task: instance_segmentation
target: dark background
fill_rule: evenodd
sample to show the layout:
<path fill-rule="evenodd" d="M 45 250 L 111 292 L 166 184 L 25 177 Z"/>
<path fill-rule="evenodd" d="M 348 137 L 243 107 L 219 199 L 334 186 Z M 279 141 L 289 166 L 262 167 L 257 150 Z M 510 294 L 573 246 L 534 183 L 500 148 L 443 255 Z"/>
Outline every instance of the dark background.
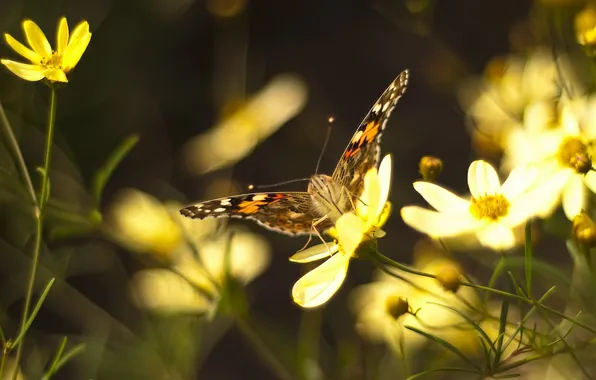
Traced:
<path fill-rule="evenodd" d="M 411 70 L 411 84 L 386 127 L 382 149 L 394 157 L 393 189 L 390 198 L 397 210 L 406 204 L 423 203 L 410 184 L 419 178 L 417 164 L 422 155 L 435 155 L 446 161 L 441 183 L 461 193 L 467 191 L 465 170 L 473 157 L 462 111 L 455 96 L 458 84 L 469 75 L 480 74 L 489 58 L 510 52 L 510 28 L 528 19 L 531 1 L 511 0 L 484 0 L 438 1 L 419 14 L 408 11 L 403 1 L 312 1 L 248 0 L 244 11 L 231 19 L 213 16 L 202 1 L 182 0 L 0 1 L 0 29 L 22 40 L 20 20 L 31 17 L 45 31 L 52 44 L 57 18 L 66 15 L 72 28 L 81 18 L 89 21 L 93 37 L 86 53 L 60 94 L 57 123 L 55 171 L 65 171 L 84 187 L 110 151 L 129 133 L 140 133 L 140 142 L 115 172 L 104 194 L 102 208 L 108 206 L 115 193 L 123 187 L 135 187 L 164 199 L 175 199 L 184 202 L 203 199 L 207 184 L 217 178 L 232 178 L 242 186 L 307 177 L 313 172 L 324 141 L 329 114 L 337 119 L 320 168 L 329 174 L 359 122 L 390 81 L 404 68 Z M 303 111 L 233 167 L 200 177 L 189 175 L 180 159 L 181 146 L 191 137 L 211 127 L 219 118 L 223 104 L 256 92 L 274 76 L 281 73 L 298 74 L 308 86 L 308 103 Z M 85 261 L 94 269 L 68 276 L 67 283 L 79 297 L 72 309 L 83 308 L 107 316 L 136 334 L 144 316 L 130 304 L 123 289 L 129 274 L 145 264 L 98 235 L 50 243 L 58 252 L 69 251 L 70 269 Z M 249 287 L 254 312 L 284 330 L 293 342 L 302 312 L 291 302 L 290 289 L 301 273 L 301 266 L 289 263 L 287 258 L 304 244 L 304 240 L 278 235 L 246 221 L 245 225 L 270 239 L 274 253 L 271 267 Z M 41 163 L 43 135 L 48 88 L 24 81 L 0 69 L 0 98 L 15 126 L 30 168 Z M 233 327 L 205 359 L 200 374 L 204 379 L 268 378 L 272 376 Z M 326 309 L 322 339 L 334 348 L 339 330 L 352 334 L 345 298 L 351 285 L 368 281 L 373 268 L 367 261 L 355 261 L 351 267 L 347 282 Z M 404 225 L 396 211 L 385 228 L 389 235 L 380 242 L 380 250 L 394 259 L 410 262 L 412 247 L 421 236 Z M 76 317 L 65 319 L 67 305 L 57 299 L 34 325 L 39 334 L 76 334 L 84 330 Z M 135 363 L 126 354 L 108 356 L 99 378 L 143 378 L 145 359 Z M 115 346 L 127 346 L 128 339 L 116 329 L 109 334 Z M 7 318 L 18 317 L 21 306 L 19 301 L 6 306 Z M 28 244 L 8 235 L 7 244 L 19 248 Z M 1 45 L 0 57 L 16 58 L 7 45 Z M 4 232 L 7 236 L 14 216 L 6 213 Z M 218 87 L 222 74 L 230 85 L 223 91 Z M 23 276 L 9 282 L 20 287 Z M 123 372 L 127 359 L 131 367 Z"/>

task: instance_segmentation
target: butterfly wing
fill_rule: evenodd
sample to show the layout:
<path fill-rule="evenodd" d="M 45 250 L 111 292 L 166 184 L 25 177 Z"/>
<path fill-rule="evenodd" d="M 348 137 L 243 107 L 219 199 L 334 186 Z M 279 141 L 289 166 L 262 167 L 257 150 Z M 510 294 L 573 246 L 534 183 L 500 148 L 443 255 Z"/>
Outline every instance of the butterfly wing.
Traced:
<path fill-rule="evenodd" d="M 364 175 L 370 169 L 377 166 L 380 156 L 380 142 L 382 133 L 389 118 L 398 101 L 405 92 L 409 78 L 409 71 L 404 69 L 382 94 L 360 124 L 341 157 L 332 175 L 333 180 L 346 187 L 351 194 L 358 196 L 362 191 L 364 183 Z"/>
<path fill-rule="evenodd" d="M 284 193 L 255 193 L 232 196 L 190 205 L 180 210 L 181 214 L 187 217 L 199 219 L 212 218 L 239 218 L 250 219 L 271 230 L 293 236 L 311 234 L 312 226 L 315 221 L 318 230 L 323 231 L 331 227 L 332 223 L 328 220 L 321 220 L 321 217 L 312 206 L 312 199 L 310 194 L 306 192 L 288 192 Z"/>

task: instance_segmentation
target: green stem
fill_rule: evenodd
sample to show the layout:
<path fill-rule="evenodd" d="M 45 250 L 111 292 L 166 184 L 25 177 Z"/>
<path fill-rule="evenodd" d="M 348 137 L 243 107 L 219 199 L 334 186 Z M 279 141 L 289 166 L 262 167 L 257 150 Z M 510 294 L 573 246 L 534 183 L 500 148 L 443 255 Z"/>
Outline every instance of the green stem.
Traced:
<path fill-rule="evenodd" d="M 235 318 L 237 327 L 250 342 L 264 361 L 268 364 L 271 370 L 276 374 L 279 379 L 286 380 L 291 380 L 292 378 L 289 371 L 285 367 L 271 351 L 245 319 L 239 316 Z"/>
<path fill-rule="evenodd" d="M 44 211 L 50 191 L 49 182 L 49 173 L 51 162 L 57 103 L 57 96 L 56 89 L 52 87 L 51 90 L 50 105 L 48 119 L 45 152 L 44 165 L 42 175 L 41 193 L 36 211 L 36 227 L 35 242 L 31 267 L 28 280 L 24 306 L 21 318 L 20 329 L 22 331 L 26 328 L 35 280 L 42 241 Z M 18 373 L 19 363 L 22 352 L 24 338 L 17 345 L 17 349 L 15 361 L 15 372 L 12 379 L 16 379 Z"/>
<path fill-rule="evenodd" d="M 532 298 L 532 263 L 533 253 L 531 229 L 531 220 L 526 222 L 525 229 L 525 248 L 524 246 L 525 269 L 526 291 L 528 296 Z"/>
<path fill-rule="evenodd" d="M 589 326 L 584 323 L 579 321 L 574 318 L 570 317 L 559 311 L 546 306 L 531 299 L 507 292 L 492 288 L 467 282 L 461 282 L 460 285 L 477 289 L 489 292 L 513 299 L 516 299 L 537 307 L 556 315 L 561 318 L 569 321 L 585 329 L 586 330 L 596 334 L 596 328 Z M 372 259 L 384 264 L 404 271 L 416 275 L 436 279 L 436 275 L 429 273 L 422 272 L 399 263 L 385 256 L 378 251 L 372 258 Z"/>
<path fill-rule="evenodd" d="M 30 177 L 22 154 L 17 141 L 3 107 L 0 101 L 0 118 L 2 122 L 2 126 L 4 132 L 8 138 L 9 145 L 13 151 L 16 161 L 18 169 L 25 183 L 30 196 L 34 203 L 37 204 L 37 200 L 32 182 Z"/>

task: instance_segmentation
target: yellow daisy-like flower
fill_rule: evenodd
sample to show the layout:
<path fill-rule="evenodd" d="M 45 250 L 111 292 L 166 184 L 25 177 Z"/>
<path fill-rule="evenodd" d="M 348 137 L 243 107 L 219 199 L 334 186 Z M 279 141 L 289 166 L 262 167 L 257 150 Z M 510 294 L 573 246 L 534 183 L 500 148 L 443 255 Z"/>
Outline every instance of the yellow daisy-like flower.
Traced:
<path fill-rule="evenodd" d="M 415 349 L 428 342 L 428 339 L 414 332 L 404 329 L 404 326 L 411 326 L 446 340 L 463 350 L 468 351 L 474 350 L 477 342 L 474 337 L 476 333 L 461 316 L 443 305 L 457 309 L 465 315 L 470 313 L 465 303 L 476 305 L 480 302 L 471 288 L 461 288 L 455 293 L 444 289 L 438 281 L 432 278 L 416 276 L 400 270 L 394 270 L 395 274 L 412 282 L 403 281 L 382 272 L 377 273 L 375 281 L 355 288 L 350 297 L 351 308 L 356 315 L 356 329 L 360 335 L 372 342 L 384 343 L 397 352 L 401 352 L 402 345 L 407 349 Z M 435 256 L 425 260 L 414 260 L 414 267 L 424 272 L 438 275 L 452 268 L 458 268 L 456 263 L 444 257 Z M 406 301 L 409 309 L 415 316 L 399 307 Z"/>
<path fill-rule="evenodd" d="M 544 206 L 551 211 L 557 206 L 560 200 L 566 215 L 570 220 L 577 215 L 587 206 L 589 190 L 596 193 L 596 173 L 592 169 L 593 165 L 592 160 L 593 153 L 592 143 L 596 137 L 596 97 L 571 100 L 562 100 L 559 112 L 559 124 L 557 128 L 537 128 L 533 130 L 518 129 L 509 134 L 504 162 L 505 167 L 530 163 L 538 169 L 540 181 L 548 185 L 543 190 L 551 192 L 549 207 Z"/>
<path fill-rule="evenodd" d="M 320 306 L 329 300 L 341 286 L 346 276 L 349 264 L 351 258 L 356 256 L 357 249 L 363 241 L 370 240 L 384 235 L 380 229 L 387 220 L 390 210 L 390 204 L 387 200 L 389 192 L 391 173 L 391 158 L 388 154 L 382 161 L 378 170 L 372 169 L 366 173 L 364 190 L 357 203 L 355 212 L 345 213 L 337 221 L 334 229 L 331 233 L 336 239 L 334 243 L 316 245 L 293 255 L 289 260 L 299 263 L 306 263 L 329 257 L 325 262 L 299 279 L 293 287 L 292 292 L 294 302 L 303 307 L 308 308 Z"/>
<path fill-rule="evenodd" d="M 62 17 L 59 21 L 56 38 L 56 50 L 52 50 L 51 45 L 42 31 L 36 23 L 30 20 L 24 20 L 22 24 L 25 36 L 30 48 L 25 46 L 8 34 L 4 35 L 6 42 L 19 54 L 31 62 L 27 64 L 5 59 L 0 60 L 0 62 L 16 75 L 28 81 L 38 81 L 45 78 L 52 82 L 68 82 L 66 75 L 76 66 L 86 49 L 91 39 L 88 21 L 81 21 L 70 35 L 66 18 Z"/>
<path fill-rule="evenodd" d="M 471 164 L 468 171 L 468 182 L 472 198 L 466 200 L 435 184 L 426 182 L 415 182 L 414 187 L 436 211 L 429 210 L 416 206 L 408 206 L 401 209 L 402 219 L 413 228 L 434 238 L 451 237 L 471 233 L 475 233 L 481 244 L 496 250 L 504 250 L 513 247 L 516 241 L 512 229 L 523 223 L 529 218 L 542 212 L 549 193 L 540 188 L 528 190 L 534 184 L 535 170 L 525 166 L 514 169 L 502 186 L 497 173 L 491 165 L 479 159 Z"/>

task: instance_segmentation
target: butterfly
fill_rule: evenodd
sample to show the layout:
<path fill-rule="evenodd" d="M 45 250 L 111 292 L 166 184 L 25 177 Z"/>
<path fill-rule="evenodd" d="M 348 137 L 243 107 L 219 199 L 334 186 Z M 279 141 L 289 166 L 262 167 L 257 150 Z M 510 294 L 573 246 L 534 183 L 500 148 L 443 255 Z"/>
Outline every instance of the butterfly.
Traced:
<path fill-rule="evenodd" d="M 380 157 L 380 147 L 381 135 L 390 116 L 397 103 L 405 92 L 409 79 L 409 70 L 404 70 L 395 78 L 374 104 L 353 135 L 331 176 L 315 173 L 310 179 L 307 191 L 297 192 L 263 192 L 229 196 L 190 205 L 181 209 L 180 213 L 188 218 L 203 219 L 212 217 L 243 218 L 253 220 L 268 229 L 292 236 L 312 234 L 314 227 L 319 233 L 329 229 L 342 214 L 351 211 L 354 203 L 362 192 L 364 184 L 364 176 L 369 169 L 377 167 Z"/>

